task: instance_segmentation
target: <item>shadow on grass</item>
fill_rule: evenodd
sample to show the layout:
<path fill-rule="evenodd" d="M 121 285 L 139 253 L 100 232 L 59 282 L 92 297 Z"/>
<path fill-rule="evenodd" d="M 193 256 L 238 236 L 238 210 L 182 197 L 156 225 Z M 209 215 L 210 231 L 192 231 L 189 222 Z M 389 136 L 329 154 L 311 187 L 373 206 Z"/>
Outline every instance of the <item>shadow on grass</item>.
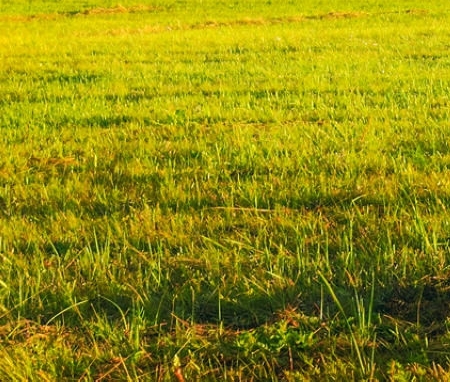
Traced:
<path fill-rule="evenodd" d="M 428 335 L 436 335 L 447 331 L 445 323 L 450 314 L 450 279 L 442 279 L 427 277 L 414 284 L 398 283 L 390 288 L 378 305 L 379 312 L 394 319 L 409 322 L 414 324 L 421 328 Z"/>

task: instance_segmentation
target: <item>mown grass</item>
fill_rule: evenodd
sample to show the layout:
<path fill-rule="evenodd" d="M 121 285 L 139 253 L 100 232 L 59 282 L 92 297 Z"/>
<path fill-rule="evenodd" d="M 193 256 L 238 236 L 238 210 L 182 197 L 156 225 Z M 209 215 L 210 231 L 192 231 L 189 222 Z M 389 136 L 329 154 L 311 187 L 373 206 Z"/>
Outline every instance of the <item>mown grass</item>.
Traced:
<path fill-rule="evenodd" d="M 449 13 L 440 2 L 328 2 L 322 5 L 311 2 L 221 2 L 212 0 L 114 4 L 101 2 L 2 2 L 0 18 L 0 308 L 0 374 L 2 380 L 447 380 L 449 372 L 449 221 L 447 211 L 450 199 L 449 164 Z"/>

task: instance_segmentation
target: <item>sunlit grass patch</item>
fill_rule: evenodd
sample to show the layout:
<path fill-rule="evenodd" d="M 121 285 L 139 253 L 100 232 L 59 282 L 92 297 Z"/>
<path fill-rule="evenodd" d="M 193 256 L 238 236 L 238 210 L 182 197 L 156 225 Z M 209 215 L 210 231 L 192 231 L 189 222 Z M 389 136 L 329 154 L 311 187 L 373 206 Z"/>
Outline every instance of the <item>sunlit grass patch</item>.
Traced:
<path fill-rule="evenodd" d="M 449 371 L 448 272 L 450 227 L 447 216 L 449 200 L 449 56 L 448 12 L 441 3 L 333 1 L 324 4 L 221 2 L 206 0 L 202 2 L 155 1 L 151 4 L 91 2 L 84 3 L 18 2 L 4 4 L 0 20 L 0 374 L 4 380 L 310 380 L 445 379 Z"/>

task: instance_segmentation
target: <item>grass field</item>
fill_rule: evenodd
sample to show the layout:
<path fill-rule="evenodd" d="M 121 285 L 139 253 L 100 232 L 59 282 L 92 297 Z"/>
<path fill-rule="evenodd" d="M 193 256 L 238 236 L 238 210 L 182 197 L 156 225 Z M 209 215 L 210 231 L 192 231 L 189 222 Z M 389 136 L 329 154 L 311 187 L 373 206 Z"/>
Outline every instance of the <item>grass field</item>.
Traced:
<path fill-rule="evenodd" d="M 385 380 L 398 381 L 450 380 L 450 147 L 450 12 L 444 1 L 384 0 L 281 1 L 205 0 L 103 1 L 1 0 L 0 5 L 0 375 L 1 381 L 215 381 Z"/>

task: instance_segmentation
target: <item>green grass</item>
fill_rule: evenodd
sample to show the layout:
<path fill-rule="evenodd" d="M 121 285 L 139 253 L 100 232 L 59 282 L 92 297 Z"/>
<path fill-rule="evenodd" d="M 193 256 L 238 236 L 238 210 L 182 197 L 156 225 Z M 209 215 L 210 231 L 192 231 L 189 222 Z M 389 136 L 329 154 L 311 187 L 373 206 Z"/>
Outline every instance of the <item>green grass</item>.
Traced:
<path fill-rule="evenodd" d="M 450 71 L 450 14 L 441 1 L 314 1 L 222 2 L 218 0 L 137 2 L 1 1 L 0 6 L 0 380 L 147 380 L 152 381 L 233 380 L 448 380 L 450 373 L 450 312 L 449 297 L 450 223 L 447 211 L 450 205 Z"/>

